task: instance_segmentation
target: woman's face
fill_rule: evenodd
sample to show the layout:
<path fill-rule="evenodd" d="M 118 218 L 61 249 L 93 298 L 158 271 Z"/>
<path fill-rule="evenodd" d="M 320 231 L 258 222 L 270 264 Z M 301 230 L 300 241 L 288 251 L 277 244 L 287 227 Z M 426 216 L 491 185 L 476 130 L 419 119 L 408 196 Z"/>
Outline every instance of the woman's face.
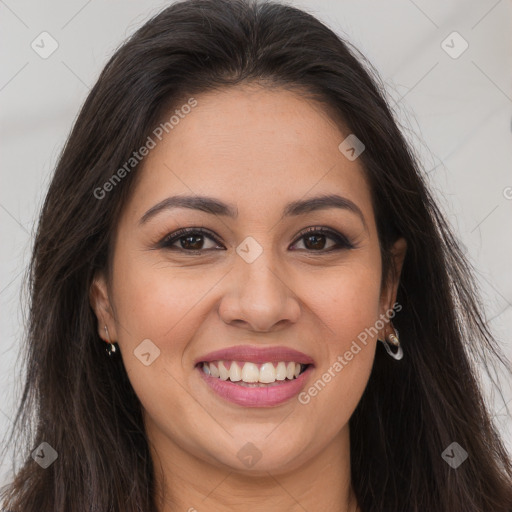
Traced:
<path fill-rule="evenodd" d="M 378 325 L 395 300 L 396 281 L 381 291 L 381 257 L 369 188 L 358 159 L 348 159 L 337 146 L 350 134 L 341 132 L 318 105 L 288 91 L 263 89 L 246 85 L 196 96 L 197 105 L 156 142 L 137 171 L 137 183 L 121 217 L 116 235 L 110 288 L 101 275 L 94 283 L 92 296 L 102 334 L 106 323 L 111 340 L 117 341 L 131 383 L 142 404 L 148 436 L 160 453 L 186 454 L 221 467 L 254 472 L 290 470 L 308 462 L 348 432 L 348 422 L 364 390 L 371 371 L 377 338 L 364 330 Z M 310 365 L 295 380 L 295 363 Z M 189 206 L 172 204 L 171 197 L 187 198 Z M 314 199 L 330 196 L 328 203 Z M 395 248 L 400 266 L 400 247 Z M 378 330 L 381 337 L 389 326 Z M 186 227 L 190 233 L 176 233 Z M 208 197 L 205 207 L 199 202 Z"/>

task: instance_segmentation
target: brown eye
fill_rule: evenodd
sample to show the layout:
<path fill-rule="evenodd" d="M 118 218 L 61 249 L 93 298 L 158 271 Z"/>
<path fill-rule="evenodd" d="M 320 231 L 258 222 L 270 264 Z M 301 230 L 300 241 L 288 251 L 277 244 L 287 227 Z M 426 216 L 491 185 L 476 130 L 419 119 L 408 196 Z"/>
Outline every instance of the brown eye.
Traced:
<path fill-rule="evenodd" d="M 324 249 L 326 244 L 326 239 L 327 237 L 323 234 L 311 234 L 304 237 L 303 236 L 305 248 L 318 250 L 319 249 Z"/>
<path fill-rule="evenodd" d="M 187 235 L 186 237 L 182 237 L 179 239 L 182 249 L 188 249 L 197 250 L 202 249 L 204 241 L 203 235 Z"/>
<path fill-rule="evenodd" d="M 310 228 L 302 233 L 298 241 L 303 241 L 304 249 L 310 252 L 329 252 L 333 250 L 344 249 L 349 249 L 354 247 L 348 240 L 346 237 L 332 230 L 324 228 Z M 329 239 L 335 243 L 326 248 Z M 297 250 L 296 246 L 293 250 Z"/>
<path fill-rule="evenodd" d="M 159 245 L 162 248 L 173 250 L 180 250 L 186 252 L 201 252 L 214 249 L 219 248 L 219 244 L 214 237 L 205 230 L 201 228 L 184 228 L 166 236 Z M 210 240 L 210 247 L 205 247 L 207 244 Z"/>

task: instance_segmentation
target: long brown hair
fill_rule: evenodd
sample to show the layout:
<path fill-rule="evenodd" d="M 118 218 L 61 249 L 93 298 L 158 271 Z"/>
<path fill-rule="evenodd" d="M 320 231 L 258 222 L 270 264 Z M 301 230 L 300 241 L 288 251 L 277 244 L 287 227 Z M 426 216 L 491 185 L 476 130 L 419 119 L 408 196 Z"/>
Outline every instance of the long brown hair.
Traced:
<path fill-rule="evenodd" d="M 155 512 L 153 470 L 139 404 L 121 361 L 108 360 L 98 334 L 88 292 L 96 270 L 108 271 L 112 236 L 136 174 L 136 167 L 100 199 L 93 192 L 104 185 L 144 142 L 172 104 L 205 91 L 251 81 L 299 89 L 312 96 L 354 133 L 367 147 L 360 157 L 371 188 L 385 275 L 390 270 L 389 247 L 402 235 L 409 245 L 396 298 L 403 308 L 395 319 L 407 357 L 397 365 L 378 344 L 374 366 L 366 389 L 350 421 L 352 483 L 363 512 L 510 512 L 512 508 L 512 463 L 489 413 L 477 379 L 477 365 L 484 365 L 493 380 L 497 364 L 507 365 L 485 322 L 472 278 L 472 271 L 426 186 L 419 165 L 401 133 L 386 102 L 383 87 L 364 57 L 309 13 L 278 3 L 235 0 L 187 0 L 172 4 L 140 28 L 110 59 L 84 104 L 57 165 L 40 217 L 28 277 L 30 300 L 24 392 L 8 444 L 21 459 L 14 481 L 4 495 L 5 507 L 15 512 Z M 58 460 L 44 470 L 31 458 L 31 451 L 45 441 L 58 452 Z M 440 454 L 455 441 L 470 455 L 456 470 Z"/>

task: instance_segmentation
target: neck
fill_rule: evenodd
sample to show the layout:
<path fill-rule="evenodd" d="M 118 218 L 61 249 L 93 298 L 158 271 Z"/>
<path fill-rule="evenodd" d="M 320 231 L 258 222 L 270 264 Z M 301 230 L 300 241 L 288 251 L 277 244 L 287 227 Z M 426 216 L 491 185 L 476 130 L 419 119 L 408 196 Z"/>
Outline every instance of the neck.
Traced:
<path fill-rule="evenodd" d="M 349 429 L 347 425 L 323 450 L 305 464 L 289 472 L 267 471 L 259 472 L 257 476 L 224 466 L 220 467 L 204 461 L 185 451 L 158 431 L 148 431 L 155 471 L 155 492 L 158 512 L 173 512 L 177 510 L 191 512 L 200 512 L 207 510 L 218 512 L 229 512 L 239 509 L 245 510 L 250 505 L 251 512 L 304 512 L 304 510 L 321 510 L 325 512 L 359 512 L 351 483 Z"/>

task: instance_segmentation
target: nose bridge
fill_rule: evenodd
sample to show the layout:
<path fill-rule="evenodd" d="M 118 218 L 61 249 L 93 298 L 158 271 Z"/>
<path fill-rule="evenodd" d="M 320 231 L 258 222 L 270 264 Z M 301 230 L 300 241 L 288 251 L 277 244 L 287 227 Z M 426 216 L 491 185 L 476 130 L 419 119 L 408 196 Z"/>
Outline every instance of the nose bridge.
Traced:
<path fill-rule="evenodd" d="M 237 256 L 234 264 L 232 285 L 230 293 L 224 297 L 220 310 L 226 322 L 242 321 L 250 325 L 253 329 L 262 330 L 270 329 L 273 325 L 284 320 L 295 322 L 298 316 L 300 309 L 292 290 L 287 286 L 284 278 L 279 275 L 282 267 L 279 261 L 279 257 L 270 245 L 269 236 L 261 243 L 253 237 L 248 237 L 236 248 Z"/>
<path fill-rule="evenodd" d="M 261 243 L 252 237 L 247 237 L 236 249 L 239 259 L 236 264 L 237 266 L 237 273 L 241 281 L 241 290 L 244 295 L 252 296 L 254 300 L 259 300 L 259 296 L 264 295 L 260 299 L 275 300 L 283 295 L 282 282 L 276 277 L 277 269 L 280 265 L 278 263 L 275 252 L 271 246 L 268 237 Z"/>

